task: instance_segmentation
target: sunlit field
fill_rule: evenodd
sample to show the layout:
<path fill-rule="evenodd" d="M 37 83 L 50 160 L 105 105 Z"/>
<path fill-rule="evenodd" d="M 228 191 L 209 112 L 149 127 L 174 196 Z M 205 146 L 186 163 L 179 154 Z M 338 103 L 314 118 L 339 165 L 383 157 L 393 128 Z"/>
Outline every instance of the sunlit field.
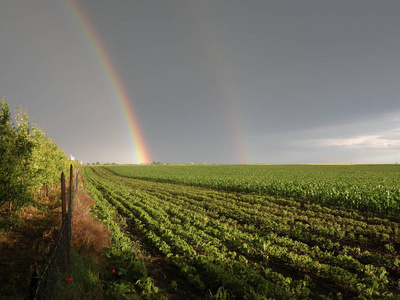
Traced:
<path fill-rule="evenodd" d="M 400 166 L 394 165 L 270 165 L 165 165 L 159 166 L 136 166 L 83 167 L 83 171 L 86 187 L 96 201 L 94 213 L 114 230 L 113 244 L 118 245 L 123 237 L 125 247 L 131 249 L 130 254 L 144 267 L 136 279 L 145 282 L 160 294 L 170 298 L 191 297 L 221 299 L 304 299 L 308 298 L 329 299 L 351 298 L 366 299 L 377 297 L 394 298 L 400 294 L 400 227 L 399 222 L 400 198 Z M 111 287 L 132 285 L 135 290 L 135 283 L 121 275 L 118 281 L 110 281 Z"/>

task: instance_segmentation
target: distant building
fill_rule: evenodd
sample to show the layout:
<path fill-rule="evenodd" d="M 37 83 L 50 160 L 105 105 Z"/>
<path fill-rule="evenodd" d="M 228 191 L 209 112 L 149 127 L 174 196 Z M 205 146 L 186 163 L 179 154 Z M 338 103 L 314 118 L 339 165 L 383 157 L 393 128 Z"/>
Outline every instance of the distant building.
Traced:
<path fill-rule="evenodd" d="M 70 158 L 70 160 L 72 161 L 76 160 L 75 159 L 72 155 L 71 153 Z"/>

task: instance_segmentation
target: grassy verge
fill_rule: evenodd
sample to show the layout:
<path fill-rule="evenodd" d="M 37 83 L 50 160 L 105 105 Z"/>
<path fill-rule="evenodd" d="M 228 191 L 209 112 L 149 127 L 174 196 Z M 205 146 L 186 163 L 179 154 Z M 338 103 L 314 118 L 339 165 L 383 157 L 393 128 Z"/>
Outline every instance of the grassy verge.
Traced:
<path fill-rule="evenodd" d="M 73 263 L 72 272 L 69 277 L 66 277 L 58 283 L 57 290 L 56 299 L 100 299 L 98 300 L 105 299 L 103 296 L 103 286 L 102 279 L 104 271 L 101 268 L 101 266 L 97 260 L 91 256 L 85 254 L 78 249 L 72 249 L 71 254 L 71 258 Z"/>
<path fill-rule="evenodd" d="M 104 299 L 103 279 L 106 275 L 104 268 L 106 262 L 105 251 L 110 245 L 110 233 L 106 227 L 94 218 L 90 213 L 90 207 L 95 203 L 91 198 L 83 194 L 79 194 L 76 198 L 73 207 L 72 232 L 71 257 L 72 267 L 71 274 L 67 274 L 58 284 L 56 299 Z"/>

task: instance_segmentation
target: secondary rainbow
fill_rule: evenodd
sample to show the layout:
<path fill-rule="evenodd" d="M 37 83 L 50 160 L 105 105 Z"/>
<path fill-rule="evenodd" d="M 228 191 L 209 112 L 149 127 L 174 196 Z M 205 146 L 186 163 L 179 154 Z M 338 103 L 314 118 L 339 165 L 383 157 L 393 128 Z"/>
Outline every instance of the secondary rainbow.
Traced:
<path fill-rule="evenodd" d="M 151 158 L 140 129 L 137 117 L 136 117 L 132 102 L 115 67 L 111 58 L 108 54 L 99 36 L 82 10 L 75 0 L 66 0 L 82 27 L 89 39 L 106 73 L 110 80 L 112 87 L 122 111 L 123 116 L 127 125 L 134 154 L 135 163 L 147 163 L 151 162 Z"/>
<path fill-rule="evenodd" d="M 232 142 L 233 158 L 236 163 L 246 164 L 250 161 L 248 148 L 245 142 L 245 134 L 244 129 L 245 123 L 243 119 L 240 115 L 240 103 L 237 91 L 235 89 L 234 72 L 229 70 L 229 65 L 224 53 L 222 45 L 220 41 L 222 40 L 218 35 L 218 26 L 209 21 L 207 17 L 210 13 L 203 1 L 189 1 L 191 9 L 193 22 L 196 22 L 196 30 L 202 34 L 198 34 L 202 39 L 202 43 L 206 50 L 205 52 L 209 61 L 213 68 L 213 79 L 219 91 L 221 104 L 224 108 L 224 115 L 229 126 Z"/>

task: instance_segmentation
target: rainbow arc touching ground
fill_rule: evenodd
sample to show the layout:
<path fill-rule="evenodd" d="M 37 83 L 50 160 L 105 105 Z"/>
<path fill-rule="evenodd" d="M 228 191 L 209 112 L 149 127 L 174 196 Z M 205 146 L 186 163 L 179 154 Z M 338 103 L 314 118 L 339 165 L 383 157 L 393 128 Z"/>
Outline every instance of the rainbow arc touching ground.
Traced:
<path fill-rule="evenodd" d="M 136 163 L 150 163 L 151 161 L 150 155 L 143 137 L 135 111 L 131 99 L 128 94 L 110 56 L 107 52 L 105 47 L 89 20 L 77 3 L 76 1 L 70 0 L 66 0 L 77 18 L 93 47 L 112 86 L 113 91 L 116 96 L 116 99 L 119 104 L 121 110 L 129 133 L 131 144 L 134 154 L 134 159 Z"/>

